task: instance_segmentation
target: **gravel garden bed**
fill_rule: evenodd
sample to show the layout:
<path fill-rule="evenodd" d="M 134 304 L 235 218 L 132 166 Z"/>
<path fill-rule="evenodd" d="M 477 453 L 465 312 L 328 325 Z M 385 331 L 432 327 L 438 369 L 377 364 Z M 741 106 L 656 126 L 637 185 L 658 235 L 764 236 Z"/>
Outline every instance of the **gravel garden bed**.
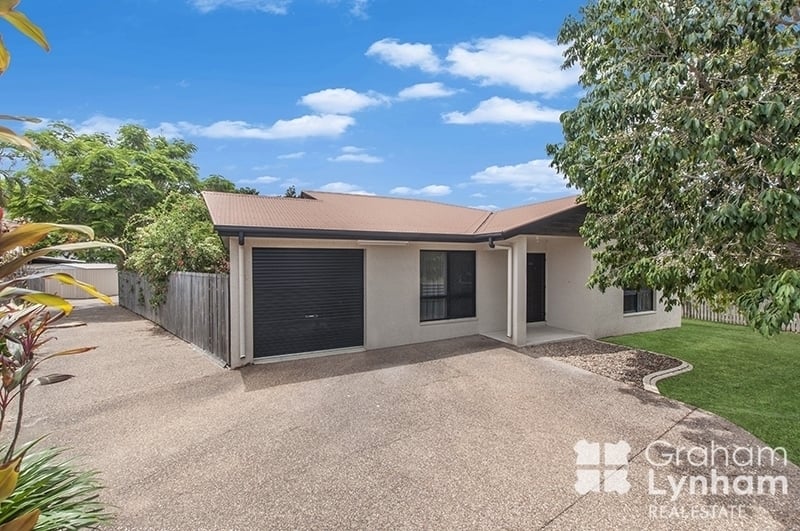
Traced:
<path fill-rule="evenodd" d="M 682 363 L 674 358 L 646 351 L 633 349 L 588 339 L 575 340 L 531 346 L 523 349 L 526 354 L 536 357 L 552 357 L 588 371 L 641 388 L 643 388 L 643 377 L 654 372 L 677 367 Z"/>

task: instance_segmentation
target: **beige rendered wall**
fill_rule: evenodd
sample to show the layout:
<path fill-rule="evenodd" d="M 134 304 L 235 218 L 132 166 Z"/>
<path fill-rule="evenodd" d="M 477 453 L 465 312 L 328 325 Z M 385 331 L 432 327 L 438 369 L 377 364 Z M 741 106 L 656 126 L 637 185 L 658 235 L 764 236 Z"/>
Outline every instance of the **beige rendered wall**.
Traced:
<path fill-rule="evenodd" d="M 347 240 L 302 240 L 246 238 L 244 248 L 244 310 L 245 328 L 244 357 L 240 357 L 239 328 L 241 310 L 239 303 L 239 246 L 236 238 L 230 238 L 231 318 L 231 366 L 240 366 L 253 361 L 252 325 L 252 248 L 259 247 L 359 248 L 365 251 L 365 347 L 371 349 L 464 336 L 492 330 L 504 330 L 506 326 L 507 276 L 506 253 L 501 250 L 490 250 L 486 244 L 477 245 L 410 243 L 403 245 L 375 245 Z M 419 253 L 421 249 L 438 250 L 476 250 L 476 318 L 419 323 Z"/>
<path fill-rule="evenodd" d="M 506 329 L 506 253 L 489 250 L 487 245 L 415 244 L 404 246 L 365 246 L 366 287 L 365 294 L 366 319 L 365 328 L 365 347 L 377 348 L 463 336 L 493 330 Z M 476 250 L 476 318 L 471 318 L 420 323 L 419 318 L 419 252 L 424 249 L 431 250 Z"/>
<path fill-rule="evenodd" d="M 574 331 L 594 337 L 595 321 L 594 308 L 604 296 L 599 291 L 586 288 L 586 282 L 592 270 L 591 254 L 580 238 L 529 238 L 529 252 L 546 252 L 546 267 L 545 280 L 546 284 L 545 317 L 548 325 Z"/>
<path fill-rule="evenodd" d="M 652 312 L 623 314 L 623 291 L 613 287 L 602 293 L 596 289 L 588 289 L 585 285 L 593 268 L 591 252 L 580 238 L 528 237 L 528 252 L 546 252 L 546 318 L 549 325 L 582 333 L 592 337 L 603 337 L 680 326 L 681 314 L 680 307 L 667 312 L 656 296 L 656 310 Z"/>
<path fill-rule="evenodd" d="M 267 239 L 247 237 L 244 247 L 243 309 L 239 304 L 239 247 L 236 237 L 229 240 L 231 265 L 231 364 L 235 367 L 252 362 L 252 247 L 267 247 L 361 248 L 365 254 L 365 347 L 371 349 L 443 339 L 506 329 L 507 303 L 507 253 L 504 248 L 489 249 L 488 244 L 468 245 L 464 244 L 410 243 L 403 245 L 375 245 L 353 241 Z M 548 325 L 581 333 L 591 337 L 600 337 L 680 326 L 680 308 L 667 313 L 659 302 L 656 312 L 623 315 L 623 298 L 621 289 L 609 289 L 604 293 L 584 286 L 593 267 L 591 253 L 580 238 L 538 237 L 522 237 L 509 242 L 520 252 L 515 268 L 520 274 L 515 287 L 521 294 L 513 313 L 519 317 L 518 329 L 524 330 L 525 290 L 525 251 L 546 253 L 546 321 Z M 476 318 L 419 323 L 419 253 L 421 249 L 438 250 L 476 250 Z M 244 348 L 240 350 L 240 315 L 244 315 Z"/>

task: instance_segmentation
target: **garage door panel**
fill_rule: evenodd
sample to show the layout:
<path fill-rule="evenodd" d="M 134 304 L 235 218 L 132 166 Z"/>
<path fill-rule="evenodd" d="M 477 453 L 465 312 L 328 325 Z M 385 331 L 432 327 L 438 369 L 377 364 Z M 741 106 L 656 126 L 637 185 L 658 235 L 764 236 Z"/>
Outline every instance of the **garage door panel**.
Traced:
<path fill-rule="evenodd" d="M 363 251 L 351 249 L 274 249 L 253 249 L 253 292 L 254 356 L 259 357 L 358 346 L 363 345 Z"/>

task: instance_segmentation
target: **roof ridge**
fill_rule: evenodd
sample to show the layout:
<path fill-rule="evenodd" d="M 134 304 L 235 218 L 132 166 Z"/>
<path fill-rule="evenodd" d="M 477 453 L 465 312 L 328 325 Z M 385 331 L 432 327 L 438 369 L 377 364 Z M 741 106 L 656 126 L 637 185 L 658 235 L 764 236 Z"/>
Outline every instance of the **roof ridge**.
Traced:
<path fill-rule="evenodd" d="M 299 200 L 306 201 L 316 201 L 316 199 L 312 197 L 288 197 L 280 195 L 264 195 L 246 194 L 234 192 L 227 192 L 202 190 L 200 195 L 216 195 L 229 196 L 241 198 L 248 198 L 258 200 L 291 200 L 295 201 Z"/>
<path fill-rule="evenodd" d="M 576 194 L 574 195 L 569 195 L 546 200 L 533 202 L 511 207 L 499 210 L 494 212 L 496 214 L 529 207 L 543 205 L 559 201 L 563 201 L 570 198 L 574 199 L 576 204 L 578 204 L 577 200 L 580 194 Z"/>
<path fill-rule="evenodd" d="M 472 232 L 474 234 L 478 234 L 483 227 L 488 224 L 489 220 L 493 218 L 496 213 L 496 212 L 489 211 L 484 219 L 478 225 Z"/>
<path fill-rule="evenodd" d="M 484 209 L 444 202 L 431 199 L 404 197 L 396 197 L 392 196 L 375 194 L 371 195 L 363 194 L 356 194 L 344 192 L 333 192 L 314 190 L 304 190 L 303 193 L 310 194 L 324 194 L 354 197 L 376 198 L 393 200 L 398 201 L 409 201 L 454 207 L 479 212 L 488 212 Z"/>

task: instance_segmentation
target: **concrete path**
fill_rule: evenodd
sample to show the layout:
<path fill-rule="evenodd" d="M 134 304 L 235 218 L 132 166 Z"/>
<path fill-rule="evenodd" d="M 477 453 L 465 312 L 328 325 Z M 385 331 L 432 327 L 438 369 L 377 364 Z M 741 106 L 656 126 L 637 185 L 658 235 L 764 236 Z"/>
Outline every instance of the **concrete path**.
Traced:
<path fill-rule="evenodd" d="M 670 478 L 711 475 L 710 466 L 661 465 L 660 453 L 671 447 L 760 446 L 759 440 L 722 419 L 548 358 L 533 359 L 481 336 L 365 353 L 249 367 L 239 371 L 223 370 L 185 343 L 123 309 L 89 305 L 73 314 L 89 326 L 58 331 L 58 348 L 97 344 L 96 352 L 50 361 L 39 373 L 71 373 L 75 378 L 61 384 L 37 387 L 31 392 L 25 433 L 28 439 L 49 432 L 48 444 L 70 446 L 86 465 L 101 470 L 107 487 L 103 498 L 118 507 L 117 529 L 259 529 L 320 528 L 537 529 L 775 529 L 800 527 L 800 470 L 795 466 L 726 466 L 717 451 L 716 475 L 787 476 L 787 495 L 688 494 L 688 484 L 674 501 L 648 490 L 669 490 Z M 614 446 L 585 447 L 587 464 L 576 466 L 576 442 L 582 441 L 629 444 L 630 465 L 614 473 Z M 577 467 L 582 469 L 580 487 L 601 489 L 581 495 L 576 490 Z M 611 477 L 599 488 L 591 478 L 607 470 Z M 630 487 L 627 493 L 601 492 L 626 486 L 625 471 Z M 599 464 L 593 449 L 608 451 Z M 665 441 L 649 452 L 644 449 L 657 440 Z"/>

